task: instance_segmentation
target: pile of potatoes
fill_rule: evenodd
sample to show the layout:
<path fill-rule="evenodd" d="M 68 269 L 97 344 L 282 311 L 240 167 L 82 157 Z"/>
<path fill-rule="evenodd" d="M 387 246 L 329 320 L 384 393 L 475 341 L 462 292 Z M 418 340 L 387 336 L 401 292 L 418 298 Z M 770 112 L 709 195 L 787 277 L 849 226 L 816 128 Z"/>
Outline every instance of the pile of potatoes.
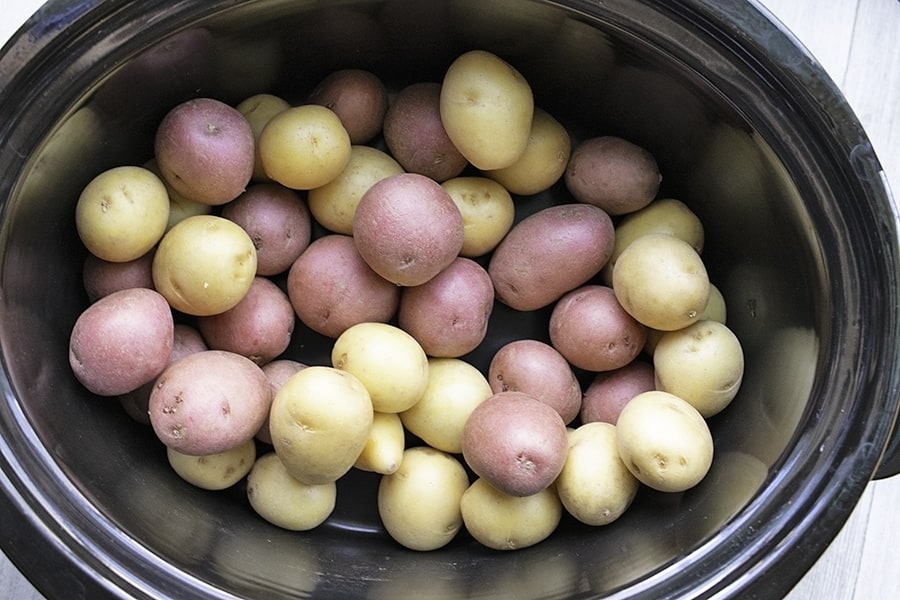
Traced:
<path fill-rule="evenodd" d="M 683 492 L 705 477 L 714 455 L 707 419 L 725 408 L 738 392 L 743 374 L 742 346 L 725 324 L 725 303 L 700 258 L 705 234 L 698 218 L 678 199 L 658 198 L 661 176 L 653 155 L 625 139 L 603 135 L 573 143 L 565 127 L 538 106 L 523 75 L 496 55 L 476 50 L 457 57 L 440 83 L 417 83 L 389 94 L 381 79 L 367 71 L 346 69 L 326 77 L 299 106 L 264 92 L 233 106 L 206 97 L 176 105 L 157 127 L 154 156 L 146 164 L 118 166 L 100 174 L 85 187 L 76 205 L 76 229 L 87 250 L 82 278 L 90 303 L 72 327 L 69 351 L 71 368 L 82 385 L 97 395 L 117 398 L 131 417 L 152 427 L 177 474 L 196 486 L 217 491 L 245 480 L 249 503 L 261 517 L 286 530 L 312 530 L 334 510 L 338 481 L 353 468 L 381 474 L 376 503 L 385 529 L 400 545 L 422 551 L 443 547 L 463 529 L 484 546 L 505 550 L 535 545 L 553 532 L 566 512 L 591 527 L 613 522 L 628 508 L 642 484 L 664 492 Z M 496 303 L 524 312 L 547 309 L 549 342 L 519 338 L 500 347 L 484 373 L 463 358 L 484 343 Z M 329 364 L 304 364 L 288 353 L 296 321 L 333 341 Z M 517 220 L 516 199 L 553 189 L 558 203 Z"/>

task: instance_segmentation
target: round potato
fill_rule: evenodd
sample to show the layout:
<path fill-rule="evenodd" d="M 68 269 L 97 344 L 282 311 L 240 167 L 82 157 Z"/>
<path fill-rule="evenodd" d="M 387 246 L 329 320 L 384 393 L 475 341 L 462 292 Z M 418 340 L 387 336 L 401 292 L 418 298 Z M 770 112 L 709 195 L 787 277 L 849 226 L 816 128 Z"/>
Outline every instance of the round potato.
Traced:
<path fill-rule="evenodd" d="M 309 365 L 290 359 L 277 359 L 263 365 L 262 369 L 268 380 L 272 389 L 272 396 L 273 400 L 277 393 L 288 379 L 297 372 L 307 367 Z M 255 435 L 256 439 L 271 446 L 272 442 L 269 425 L 269 415 L 267 414 L 266 418 Z"/>
<path fill-rule="evenodd" d="M 190 315 L 201 316 L 221 313 L 235 306 L 245 295 L 254 281 L 257 268 L 256 250 L 250 237 L 239 225 L 216 215 L 200 215 L 185 219 L 168 231 L 161 241 L 154 256 L 152 271 L 155 288 L 162 294 L 173 308 Z"/>
<path fill-rule="evenodd" d="M 511 65 L 492 53 L 481 50 L 472 50 L 461 55 L 454 60 L 444 75 L 440 99 L 440 111 L 443 124 L 448 136 L 466 159 L 479 170 L 491 170 L 509 167 L 521 157 L 528 143 L 534 111 L 534 101 L 532 91 L 526 79 Z"/>
<path fill-rule="evenodd" d="M 362 144 L 370 141 L 381 132 L 385 114 L 388 108 L 388 95 L 384 84 L 378 76 L 371 72 L 363 69 L 351 69 L 347 68 L 332 72 L 319 82 L 307 98 L 307 103 L 322 105 L 332 110 L 339 118 L 347 132 L 352 144 Z"/>
<path fill-rule="evenodd" d="M 662 492 L 678 492 L 687 490 L 701 481 L 711 467 L 713 456 L 713 440 L 706 421 L 696 409 L 683 399 L 663 391 L 648 391 L 632 398 L 621 411 L 616 426 L 617 447 L 622 460 L 635 477 L 645 485 Z"/>
<path fill-rule="evenodd" d="M 700 320 L 710 320 L 725 324 L 727 320 L 727 305 L 723 295 L 718 287 L 710 282 L 709 296 L 707 304 L 700 316 Z"/>
<path fill-rule="evenodd" d="M 172 312 L 162 296 L 155 291 L 144 288 L 134 288 L 114 292 L 98 300 L 87 308 L 78 316 L 70 334 L 69 345 L 69 361 L 72 371 L 80 383 L 92 393 L 103 396 L 114 396 L 131 392 L 160 374 L 168 362 L 174 344 L 174 324 Z"/>
<path fill-rule="evenodd" d="M 459 252 L 462 257 L 476 258 L 484 255 L 495 249 L 512 227 L 515 215 L 515 205 L 508 191 L 500 184 L 490 179 L 482 177 L 455 177 L 445 181 L 441 185 L 458 207 L 463 221 L 464 231 L 463 244 Z"/>
<path fill-rule="evenodd" d="M 626 403 L 632 398 L 638 394 L 656 389 L 653 366 L 649 363 L 642 360 L 635 360 L 621 368 L 596 374 L 584 392 L 580 414 L 582 423 L 601 422 L 616 424 L 619 414 Z"/>
<path fill-rule="evenodd" d="M 271 118 L 292 106 L 286 100 L 274 94 L 260 93 L 246 98 L 235 107 L 247 120 L 254 135 L 255 145 L 253 174 L 251 180 L 258 182 L 270 182 L 269 178 L 265 173 L 259 152 L 258 140 L 262 131 Z"/>
<path fill-rule="evenodd" d="M 115 291 L 134 288 L 142 288 L 153 289 L 152 271 L 153 249 L 142 256 L 130 261 L 122 262 L 110 262 L 88 253 L 83 264 L 82 273 L 83 284 L 89 301 L 93 302 Z"/>
<path fill-rule="evenodd" d="M 368 439 L 365 446 L 354 464 L 360 470 L 378 473 L 385 475 L 393 473 L 398 469 L 402 461 L 405 448 L 405 434 L 402 423 L 397 413 L 384 413 L 375 411 L 373 421 Z"/>
<path fill-rule="evenodd" d="M 120 166 L 104 171 L 92 179 L 83 189 L 76 203 L 75 222 L 78 235 L 89 252 L 102 259 L 112 262 L 125 262 L 134 260 L 146 254 L 161 238 L 165 232 L 169 216 L 169 198 L 164 184 L 154 173 L 142 167 L 130 166 Z"/>
<path fill-rule="evenodd" d="M 457 534 L 462 526 L 460 501 L 469 484 L 468 476 L 465 469 L 456 458 L 444 452 L 425 446 L 419 446 L 405 450 L 399 470 L 392 474 L 383 476 L 379 485 L 377 498 L 379 515 L 386 529 L 393 539 L 405 547 L 419 551 L 430 551 L 446 546 Z"/>
<path fill-rule="evenodd" d="M 305 531 L 313 529 L 325 521 L 333 512 L 336 502 L 337 489 L 335 483 L 311 484 L 304 483 L 291 476 L 276 453 L 269 452 L 256 460 L 247 478 L 247 496 L 252 509 L 265 520 L 281 528 L 293 531 Z"/>
<path fill-rule="evenodd" d="M 467 531 L 481 544 L 495 550 L 516 550 L 535 545 L 549 537 L 558 526 L 563 514 L 563 507 L 557 493 L 553 487 L 548 487 L 528 496 L 513 496 L 496 489 L 484 479 L 476 479 L 463 494 L 460 503 L 461 514 Z"/>
<path fill-rule="evenodd" d="M 256 457 L 256 447 L 253 438 L 236 447 L 217 454 L 198 456 L 183 454 L 171 448 L 167 448 L 167 457 L 170 465 L 181 478 L 195 486 L 203 489 L 216 491 L 225 489 L 234 485 L 244 478 L 252 468 Z"/>

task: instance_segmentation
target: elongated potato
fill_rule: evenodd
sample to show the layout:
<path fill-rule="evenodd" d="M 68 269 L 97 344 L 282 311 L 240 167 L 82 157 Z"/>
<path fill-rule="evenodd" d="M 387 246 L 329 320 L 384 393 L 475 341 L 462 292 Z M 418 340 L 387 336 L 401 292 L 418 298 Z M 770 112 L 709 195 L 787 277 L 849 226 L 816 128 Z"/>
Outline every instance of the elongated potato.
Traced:
<path fill-rule="evenodd" d="M 402 423 L 397 413 L 374 412 L 373 423 L 365 446 L 354 464 L 355 467 L 361 470 L 383 474 L 390 474 L 395 472 L 400 466 L 405 448 L 405 437 Z"/>

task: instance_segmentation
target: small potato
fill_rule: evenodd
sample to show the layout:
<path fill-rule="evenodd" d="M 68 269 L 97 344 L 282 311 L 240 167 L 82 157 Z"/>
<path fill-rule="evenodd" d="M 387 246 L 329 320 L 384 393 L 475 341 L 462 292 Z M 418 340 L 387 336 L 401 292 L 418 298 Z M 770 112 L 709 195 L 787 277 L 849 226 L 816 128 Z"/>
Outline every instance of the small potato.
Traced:
<path fill-rule="evenodd" d="M 420 400 L 428 383 L 428 359 L 423 349 L 413 337 L 398 327 L 383 323 L 359 323 L 344 331 L 334 343 L 331 354 L 332 366 L 352 374 L 366 387 L 375 411 L 397 413 L 408 409 Z"/>
<path fill-rule="evenodd" d="M 462 526 L 460 501 L 469 484 L 468 475 L 460 462 L 451 455 L 426 446 L 419 446 L 405 450 L 399 470 L 392 474 L 383 476 L 379 484 L 377 501 L 380 518 L 391 537 L 406 548 L 419 551 L 430 551 L 446 546 L 457 534 Z"/>
<path fill-rule="evenodd" d="M 585 285 L 564 295 L 554 307 L 550 317 L 549 334 L 552 345 L 573 365 L 582 369 L 595 372 L 609 371 L 623 367 L 632 361 L 643 350 L 647 332 L 645 327 L 624 310 L 617 300 L 615 292 L 609 287 L 597 285 Z"/>
<path fill-rule="evenodd" d="M 274 276 L 287 271 L 296 259 L 310 244 L 312 232 L 312 222 L 309 207 L 296 191 L 274 183 L 257 183 L 248 187 L 246 191 L 233 201 L 222 207 L 220 216 L 238 224 L 252 239 L 257 255 L 257 275 Z"/>
<path fill-rule="evenodd" d="M 460 212 L 455 203 L 439 184 L 424 176 L 408 173 L 386 177 L 372 185 L 359 201 L 353 220 L 353 237 L 360 255 L 373 270 L 389 281 L 402 286 L 413 286 L 423 284 L 449 265 L 458 255 L 464 240 L 464 226 Z"/>
<path fill-rule="evenodd" d="M 640 394 L 627 403 L 620 413 L 616 426 L 616 436 L 619 453 L 626 466 L 639 481 L 656 490 L 664 492 L 678 492 L 687 490 L 701 481 L 711 467 L 713 456 L 713 440 L 706 421 L 698 411 L 683 399 L 663 391 L 651 391 Z"/>
<path fill-rule="evenodd" d="M 441 185 L 457 206 L 461 214 L 464 227 L 464 239 L 459 254 L 464 257 L 477 258 L 490 252 L 501 242 L 513 225 L 515 214 L 515 205 L 508 191 L 501 185 L 493 180 L 482 177 L 455 177 L 445 181 Z"/>
<path fill-rule="evenodd" d="M 425 283 L 418 286 L 403 288 L 398 311 L 398 325 L 415 338 L 429 357 L 459 357 L 475 349 L 485 338 L 494 303 L 494 289 L 489 275 L 483 267 L 471 259 L 459 257 L 443 270 Z"/>
<path fill-rule="evenodd" d="M 666 234 L 647 234 L 636 239 L 621 253 L 613 272 L 613 287 L 617 299 L 624 309 L 638 321 L 651 328 L 666 331 L 684 328 L 697 321 L 708 302 L 710 281 L 703 261 L 690 244 L 676 237 Z"/>
<path fill-rule="evenodd" d="M 388 322 L 395 314 L 399 306 L 401 291 L 399 287 L 383 278 L 370 268 L 360 255 L 352 237 L 333 233 L 316 239 L 296 260 L 289 270 L 287 281 L 287 293 L 297 316 L 309 328 L 325 336 L 336 338 L 351 326 L 365 322 Z"/>
<path fill-rule="evenodd" d="M 309 191 L 308 196 L 309 209 L 319 224 L 335 233 L 349 235 L 353 234 L 353 218 L 360 199 L 373 184 L 389 176 L 401 174 L 404 170 L 397 161 L 389 155 L 375 148 L 361 145 L 352 145 L 350 159 L 343 171 L 327 184 Z"/>
<path fill-rule="evenodd" d="M 337 489 L 334 481 L 321 484 L 306 484 L 291 476 L 276 453 L 269 452 L 256 460 L 247 478 L 247 496 L 252 509 L 265 520 L 281 528 L 293 531 L 305 531 L 313 529 L 323 523 L 333 512 L 336 502 Z"/>
<path fill-rule="evenodd" d="M 142 256 L 130 261 L 122 262 L 112 262 L 101 259 L 92 254 L 88 253 L 83 264 L 82 275 L 84 288 L 90 302 L 94 301 L 115 291 L 134 288 L 142 288 L 153 289 L 152 271 L 153 249 Z"/>
<path fill-rule="evenodd" d="M 263 365 L 262 369 L 268 380 L 272 389 L 272 396 L 273 400 L 277 393 L 288 379 L 297 372 L 307 367 L 309 365 L 290 359 L 277 359 Z M 272 442 L 269 425 L 269 414 L 255 435 L 256 439 L 271 446 Z"/>
<path fill-rule="evenodd" d="M 167 448 L 167 457 L 170 465 L 181 478 L 195 486 L 203 489 L 216 491 L 225 489 L 234 485 L 244 478 L 252 468 L 256 457 L 256 447 L 253 438 L 236 447 L 217 454 L 198 456 L 183 454 L 171 448 Z"/>
<path fill-rule="evenodd" d="M 515 496 L 526 496 L 535 494 L 551 485 L 564 465 L 567 446 L 567 432 L 565 423 L 553 408 L 530 395 L 520 392 L 509 391 L 494 394 L 474 408 L 464 426 L 461 445 L 463 457 L 473 472 L 504 493 Z"/>
<path fill-rule="evenodd" d="M 572 422 L 579 413 L 582 401 L 581 387 L 570 365 L 560 353 L 550 345 L 538 340 L 524 339 L 507 343 L 496 352 L 489 365 L 488 379 L 492 392 L 517 391 L 529 394 L 554 408 L 566 424 Z"/>
<path fill-rule="evenodd" d="M 445 73 L 441 89 L 440 104 L 441 117 L 446 131 L 453 143 L 472 165 L 481 170 L 491 170 L 509 167 L 521 157 L 528 143 L 534 111 L 534 100 L 530 85 L 515 68 L 494 54 L 481 50 L 472 50 L 457 57 Z"/>
<path fill-rule="evenodd" d="M 641 484 L 628 469 L 619 455 L 616 438 L 616 428 L 608 423 L 593 422 L 581 425 L 569 434 L 569 447 L 565 465 L 556 482 L 556 488 L 564 508 L 579 521 L 594 526 L 606 525 L 618 519 L 631 504 Z"/>
<path fill-rule="evenodd" d="M 270 384 L 260 367 L 245 357 L 228 351 L 208 350 L 190 354 L 169 365 L 159 377 L 150 397 L 149 406 L 150 420 L 155 433 L 166 446 L 181 453 L 195 456 L 217 454 L 241 445 L 253 437 L 265 418 L 272 400 Z"/>
<path fill-rule="evenodd" d="M 273 400 L 270 412 L 270 434 L 274 448 L 289 474 L 307 484 L 322 484 L 336 481 L 352 468 L 368 440 L 374 417 L 371 400 L 365 387 L 355 376 L 342 370 L 321 366 L 311 366 L 297 372 L 284 383 Z"/>
<path fill-rule="evenodd" d="M 134 288 L 114 292 L 98 300 L 79 315 L 70 333 L 69 348 L 69 363 L 74 374 L 80 383 L 92 393 L 103 396 L 114 396 L 127 393 L 154 379 L 164 369 L 172 351 L 174 340 L 174 323 L 171 311 L 164 298 L 155 291 L 143 288 Z"/>
<path fill-rule="evenodd" d="M 648 151 L 624 139 L 612 136 L 602 136 L 585 140 L 576 145 L 569 160 L 564 177 L 567 188 L 577 200 L 603 208 L 609 214 L 615 216 L 640 210 L 652 202 L 658 192 L 662 177 L 655 159 Z"/>
<path fill-rule="evenodd" d="M 468 532 L 481 544 L 495 550 L 516 550 L 532 546 L 546 539 L 556 530 L 562 518 L 563 507 L 556 491 L 552 486 L 528 496 L 512 496 L 499 491 L 484 479 L 476 479 L 464 493 L 459 504 L 464 524 Z"/>
<path fill-rule="evenodd" d="M 700 316 L 700 320 L 710 320 L 725 324 L 727 320 L 727 307 L 726 302 L 719 288 L 715 285 L 710 283 L 709 297 L 706 306 Z"/>
<path fill-rule="evenodd" d="M 235 306 L 245 295 L 254 281 L 257 268 L 256 250 L 250 237 L 240 226 L 222 217 L 211 215 L 201 215 L 188 218 L 176 225 L 163 237 L 154 256 L 152 273 L 155 288 L 162 294 L 173 308 L 190 315 L 201 316 L 221 313 Z"/>
<path fill-rule="evenodd" d="M 104 171 L 92 179 L 83 189 L 76 203 L 75 222 L 78 235 L 89 252 L 102 259 L 112 262 L 125 262 L 134 260 L 149 252 L 165 233 L 169 215 L 169 199 L 164 183 L 149 170 L 134 166 L 120 166 Z"/>
<path fill-rule="evenodd" d="M 488 271 L 494 283 L 497 299 L 516 310 L 527 311 L 547 306 L 568 292 L 587 282 L 600 271 L 612 252 L 614 231 L 611 219 L 603 210 L 588 204 L 562 204 L 541 210 L 516 224 L 496 249 L 490 260 Z"/>
<path fill-rule="evenodd" d="M 656 389 L 653 366 L 649 363 L 642 360 L 636 360 L 618 369 L 597 373 L 584 392 L 580 415 L 582 423 L 601 422 L 616 424 L 619 414 L 626 403 L 632 398 L 638 394 Z"/>
<path fill-rule="evenodd" d="M 213 210 L 213 206 L 205 203 L 196 201 L 187 197 L 180 193 L 169 183 L 165 179 L 155 157 L 145 162 L 143 166 L 151 171 L 159 177 L 164 184 L 169 198 L 169 213 L 166 232 L 179 222 L 190 216 L 207 214 L 211 214 Z"/>
<path fill-rule="evenodd" d="M 247 120 L 253 133 L 255 142 L 255 156 L 253 173 L 251 181 L 262 182 L 269 182 L 270 178 L 266 174 L 259 154 L 258 139 L 266 124 L 276 115 L 291 107 L 287 101 L 279 96 L 273 94 L 259 93 L 246 98 L 235 107 Z"/>
<path fill-rule="evenodd" d="M 400 417 L 395 413 L 389 413 L 375 412 L 372 427 L 366 444 L 353 466 L 364 471 L 379 473 L 385 475 L 393 473 L 400 467 L 405 448 L 405 435 Z"/>
<path fill-rule="evenodd" d="M 704 418 L 708 418 L 718 413 L 730 404 L 739 391 L 744 371 L 744 357 L 740 342 L 735 334 L 726 325 L 710 320 L 701 320 L 683 329 L 665 333 L 660 339 L 653 354 L 656 388 L 680 397 L 696 408 Z"/>
<path fill-rule="evenodd" d="M 527 145 L 523 153 L 517 161 L 506 168 L 486 171 L 485 175 L 501 184 L 511 193 L 521 195 L 534 195 L 546 190 L 553 186 L 564 174 L 570 158 L 571 150 L 571 141 L 567 130 L 547 112 L 539 108 L 535 108 Z"/>
<path fill-rule="evenodd" d="M 381 131 L 385 114 L 388 108 L 388 95 L 384 84 L 379 77 L 369 71 L 361 69 L 341 69 L 331 73 L 319 82 L 307 98 L 307 103 L 322 105 L 334 111 L 347 131 L 352 144 L 363 144 L 375 138 Z"/>
<path fill-rule="evenodd" d="M 248 291 L 236 305 L 227 311 L 218 314 L 198 317 L 197 326 L 211 349 L 226 350 L 248 357 L 255 363 L 263 365 L 281 355 L 290 344 L 295 322 L 295 315 L 290 301 L 286 293 L 268 278 L 258 276 L 253 281 Z"/>
<path fill-rule="evenodd" d="M 350 160 L 351 144 L 350 138 L 339 118 L 333 111 L 323 106 L 310 104 L 290 108 L 272 117 L 260 134 L 258 142 L 259 153 L 266 175 L 273 180 L 289 188 L 300 190 L 308 190 L 325 185 L 340 174 Z"/>
<path fill-rule="evenodd" d="M 462 450 L 462 434 L 465 424 L 475 407 L 492 395 L 492 390 L 483 374 L 472 365 L 458 358 L 429 358 L 428 375 L 428 383 L 420 400 L 410 408 L 399 413 L 399 418 L 406 429 L 433 448 L 454 454 L 460 454 Z"/>

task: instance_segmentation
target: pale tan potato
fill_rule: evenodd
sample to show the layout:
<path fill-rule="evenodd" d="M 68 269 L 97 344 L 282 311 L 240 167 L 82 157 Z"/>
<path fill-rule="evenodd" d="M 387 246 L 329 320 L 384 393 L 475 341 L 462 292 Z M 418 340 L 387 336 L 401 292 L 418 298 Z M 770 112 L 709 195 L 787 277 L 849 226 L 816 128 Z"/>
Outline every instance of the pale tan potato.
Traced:
<path fill-rule="evenodd" d="M 361 470 L 378 473 L 385 475 L 393 473 L 400 467 L 405 448 L 405 434 L 401 420 L 397 413 L 385 413 L 376 411 L 373 416 L 373 423 L 365 446 L 353 466 Z"/>
<path fill-rule="evenodd" d="M 273 399 L 283 385 L 292 375 L 308 366 L 307 364 L 290 359 L 277 359 L 263 365 L 262 369 L 268 380 L 271 386 Z M 269 425 L 269 417 L 268 413 L 265 421 L 260 427 L 255 436 L 261 442 L 271 445 L 272 443 Z"/>
<path fill-rule="evenodd" d="M 181 453 L 171 447 L 167 449 L 167 457 L 170 465 L 181 478 L 197 487 L 208 490 L 223 490 L 236 484 L 248 474 L 254 463 L 256 456 L 255 441 L 251 438 L 239 446 L 216 454 L 195 456 Z"/>
<path fill-rule="evenodd" d="M 620 517 L 631 504 L 641 484 L 628 469 L 618 454 L 615 426 L 608 423 L 595 422 L 584 424 L 569 433 L 569 445 L 566 462 L 556 482 L 557 491 L 564 508 L 579 521 L 594 526 L 607 525 Z"/>
<path fill-rule="evenodd" d="M 216 215 L 198 215 L 181 221 L 164 235 L 154 256 L 152 271 L 155 288 L 162 294 L 174 309 L 194 316 L 203 316 L 221 313 L 237 305 L 249 290 L 255 278 L 257 267 L 256 249 L 249 235 L 235 223 Z"/>
<path fill-rule="evenodd" d="M 703 260 L 690 244 L 676 237 L 666 234 L 647 234 L 636 239 L 621 254 L 613 271 L 613 287 L 616 297 L 624 309 L 638 321 L 650 328 L 667 331 L 681 329 L 697 321 L 708 302 L 710 281 Z"/>
<path fill-rule="evenodd" d="M 524 152 L 528 142 L 534 110 L 534 100 L 531 88 L 525 78 L 512 66 L 494 54 L 483 50 L 472 50 L 457 57 L 445 73 L 442 84 L 440 100 L 441 118 L 448 136 L 471 164 L 482 170 L 500 169 L 512 165 Z"/>
<path fill-rule="evenodd" d="M 322 484 L 336 481 L 352 468 L 368 440 L 374 417 L 371 400 L 363 384 L 354 376 L 346 371 L 324 366 L 310 366 L 291 376 L 282 386 L 273 399 L 269 416 L 271 436 L 273 447 L 290 475 L 307 484 Z"/>
<path fill-rule="evenodd" d="M 392 474 L 383 476 L 379 484 L 377 501 L 379 514 L 385 528 L 393 539 L 409 549 L 420 551 L 430 551 L 446 546 L 457 534 L 462 526 L 460 501 L 469 484 L 468 476 L 464 467 L 454 456 L 427 446 L 418 446 L 405 450 L 399 470 Z"/>
<path fill-rule="evenodd" d="M 76 203 L 75 218 L 77 233 L 87 249 L 97 257 L 112 262 L 124 262 L 134 260 L 147 253 L 162 237 L 166 230 L 169 216 L 169 198 L 163 181 L 147 168 L 133 166 L 122 166 L 109 169 L 97 175 L 83 189 Z"/>
<path fill-rule="evenodd" d="M 479 370 L 470 364 L 458 358 L 428 358 L 428 383 L 419 402 L 399 414 L 402 423 L 406 429 L 436 449 L 455 454 L 462 453 L 461 441 L 463 429 L 468 418 L 476 406 L 492 395 L 492 390 L 487 380 Z"/>
<path fill-rule="evenodd" d="M 413 337 L 398 327 L 384 323 L 367 322 L 352 326 L 343 332 L 335 341 L 331 354 L 332 366 L 352 374 L 366 387 L 375 411 L 397 413 L 408 409 L 420 400 L 428 383 L 428 359 L 423 349 Z"/>
<path fill-rule="evenodd" d="M 558 526 L 563 514 L 563 507 L 555 488 L 551 486 L 529 496 L 519 497 L 505 494 L 496 489 L 483 479 L 477 479 L 470 485 L 461 498 L 460 507 L 464 524 L 469 533 L 482 545 L 497 550 L 516 550 L 535 545 L 549 537 Z"/>
<path fill-rule="evenodd" d="M 304 483 L 291 476 L 276 453 L 269 452 L 256 460 L 247 478 L 247 496 L 252 509 L 265 520 L 281 528 L 293 531 L 305 531 L 313 529 L 325 521 L 334 510 L 337 491 L 335 483 L 311 484 Z"/>
<path fill-rule="evenodd" d="M 701 320 L 684 329 L 665 333 L 657 343 L 653 356 L 656 388 L 680 397 L 695 407 L 703 417 L 708 418 L 720 412 L 730 404 L 740 389 L 744 371 L 744 356 L 740 342 L 735 334 L 724 324 L 710 320 Z"/>
<path fill-rule="evenodd" d="M 707 304 L 701 314 L 700 319 L 716 321 L 723 324 L 727 323 L 727 305 L 721 290 L 715 285 L 710 282 L 710 291 Z"/>
<path fill-rule="evenodd" d="M 464 230 L 462 247 L 459 252 L 462 257 L 476 258 L 484 255 L 493 250 L 502 240 L 512 227 L 515 215 L 515 206 L 509 191 L 497 182 L 484 177 L 462 176 L 446 180 L 440 184 L 457 206 L 462 217 Z"/>
<path fill-rule="evenodd" d="M 276 115 L 292 107 L 283 97 L 267 93 L 259 93 L 246 98 L 239 103 L 236 107 L 239 112 L 244 115 L 250 125 L 256 143 L 255 148 L 255 156 L 252 180 L 259 182 L 267 182 L 271 179 L 266 175 L 260 155 L 258 141 L 261 133 L 267 123 Z"/>
<path fill-rule="evenodd" d="M 680 492 L 691 488 L 701 481 L 711 467 L 714 449 L 711 433 L 705 419 L 694 407 L 684 400 L 667 392 L 651 391 L 634 396 L 623 408 L 616 423 L 616 437 L 619 454 L 626 466 L 639 481 L 656 490 L 664 492 Z"/>
<path fill-rule="evenodd" d="M 174 188 L 164 177 L 159 167 L 157 160 L 153 157 L 144 163 L 143 167 L 151 171 L 160 178 L 165 186 L 169 199 L 169 215 L 166 228 L 166 231 L 182 220 L 190 216 L 207 214 L 211 214 L 214 206 L 191 199 L 185 196 Z"/>

